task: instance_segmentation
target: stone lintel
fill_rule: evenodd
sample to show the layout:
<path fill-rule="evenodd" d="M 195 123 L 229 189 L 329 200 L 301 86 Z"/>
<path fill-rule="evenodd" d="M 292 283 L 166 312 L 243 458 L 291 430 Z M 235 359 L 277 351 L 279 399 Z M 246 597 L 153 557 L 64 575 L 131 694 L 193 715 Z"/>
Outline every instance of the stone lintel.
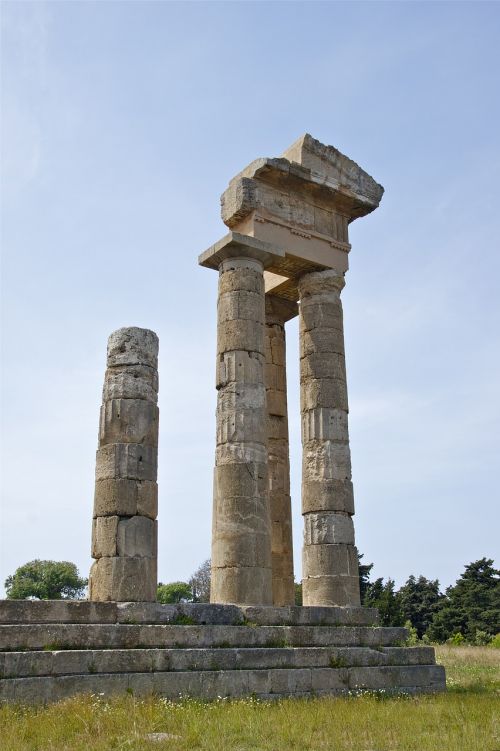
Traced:
<path fill-rule="evenodd" d="M 266 267 L 265 290 L 287 300 L 298 301 L 297 280 L 310 271 L 334 268 L 343 272 L 348 271 L 348 255 L 350 248 L 348 228 L 350 222 L 371 212 L 379 205 L 384 189 L 353 161 L 331 146 L 324 145 L 307 134 L 298 139 L 280 158 L 261 158 L 254 161 L 231 180 L 221 199 L 221 212 L 224 223 L 234 231 L 284 250 L 285 256 L 281 263 Z"/>
<path fill-rule="evenodd" d="M 302 275 L 315 271 L 320 271 L 333 267 L 344 269 L 341 264 L 320 263 L 312 259 L 301 258 L 288 253 L 281 247 L 252 236 L 231 231 L 198 257 L 198 265 L 217 270 L 222 262 L 231 258 L 253 258 L 261 261 L 264 267 L 265 291 L 284 299 L 293 302 L 298 301 L 298 291 L 297 286 L 298 280 Z M 341 254 L 347 258 L 347 254 Z"/>
<path fill-rule="evenodd" d="M 231 258 L 252 258 L 261 261 L 265 268 L 280 268 L 285 256 L 284 250 L 271 244 L 252 237 L 231 231 L 199 256 L 198 261 L 199 265 L 217 270 L 222 262 Z"/>
<path fill-rule="evenodd" d="M 271 293 L 266 293 L 265 300 L 266 322 L 271 324 L 275 321 L 278 323 L 283 324 L 292 319 L 298 315 L 298 303 L 280 297 Z"/>

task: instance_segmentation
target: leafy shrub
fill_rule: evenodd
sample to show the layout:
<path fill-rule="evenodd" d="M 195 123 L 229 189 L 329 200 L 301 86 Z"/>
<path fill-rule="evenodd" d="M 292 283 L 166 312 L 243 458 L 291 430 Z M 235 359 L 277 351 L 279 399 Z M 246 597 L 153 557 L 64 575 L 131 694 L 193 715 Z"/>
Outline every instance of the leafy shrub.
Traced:
<path fill-rule="evenodd" d="M 463 645 L 465 641 L 465 637 L 459 632 L 454 634 L 454 635 L 447 639 L 446 643 L 455 646 L 459 646 Z"/>
<path fill-rule="evenodd" d="M 412 621 L 408 620 L 404 623 L 404 626 L 409 632 L 406 644 L 409 646 L 415 646 L 419 643 L 419 639 L 417 629 L 413 627 L 411 622 Z"/>
<path fill-rule="evenodd" d="M 474 645 L 479 646 L 486 646 L 490 643 L 492 639 L 492 635 L 486 632 L 481 630 L 477 630 L 475 636 L 474 641 Z"/>

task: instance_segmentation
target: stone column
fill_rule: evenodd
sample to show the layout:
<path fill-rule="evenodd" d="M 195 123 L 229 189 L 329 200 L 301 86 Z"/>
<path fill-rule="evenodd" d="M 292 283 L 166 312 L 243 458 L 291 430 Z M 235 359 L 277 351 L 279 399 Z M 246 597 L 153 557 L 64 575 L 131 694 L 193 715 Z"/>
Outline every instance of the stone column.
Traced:
<path fill-rule="evenodd" d="M 91 569 L 89 583 L 89 599 L 99 601 L 155 601 L 157 582 L 157 467 L 159 411 L 157 406 L 158 376 L 157 368 L 158 338 L 153 331 L 134 327 L 118 329 L 108 339 L 107 364 L 103 393 L 96 464 L 96 475 L 92 538 L 92 556 L 96 559 Z"/>
<path fill-rule="evenodd" d="M 211 601 L 215 603 L 272 604 L 271 533 L 268 492 L 266 392 L 264 382 L 265 339 L 264 335 L 265 303 L 262 261 L 250 258 L 240 257 L 222 260 L 219 266 L 217 377 L 218 398 L 217 405 L 217 436 L 213 515 Z"/>
<path fill-rule="evenodd" d="M 343 274 L 333 269 L 306 274 L 299 280 L 300 310 L 300 368 L 303 458 L 302 505 L 304 519 L 303 578 L 303 605 L 360 605 L 357 552 L 354 543 L 354 529 L 352 519 L 354 509 L 348 429 L 348 408 L 345 361 L 342 308 L 340 293 L 345 284 Z"/>
<path fill-rule="evenodd" d="M 272 575 L 273 605 L 278 606 L 293 605 L 295 601 L 290 483 L 289 446 L 286 380 L 286 347 L 285 322 L 297 315 L 299 306 L 295 303 L 266 294 L 266 307 L 265 348 L 266 352 L 265 373 L 268 419 L 268 443 L 269 497 L 272 531 Z"/>

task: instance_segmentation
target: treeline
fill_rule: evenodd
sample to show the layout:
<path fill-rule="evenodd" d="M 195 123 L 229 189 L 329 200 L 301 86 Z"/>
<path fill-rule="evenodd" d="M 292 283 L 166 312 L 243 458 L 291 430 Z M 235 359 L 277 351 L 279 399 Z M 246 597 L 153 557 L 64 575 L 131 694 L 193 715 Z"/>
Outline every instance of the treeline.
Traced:
<path fill-rule="evenodd" d="M 374 564 L 364 565 L 360 556 L 360 579 L 361 601 L 364 606 L 378 608 L 382 625 L 391 626 L 405 625 L 410 627 L 412 641 L 443 642 L 450 641 L 457 644 L 464 642 L 479 645 L 494 644 L 500 647 L 500 571 L 494 568 L 492 559 L 484 558 L 466 565 L 463 573 L 454 585 L 441 592 L 438 580 L 430 580 L 423 576 L 410 576 L 401 589 L 396 589 L 394 580 L 380 578 L 370 582 L 370 574 Z"/>

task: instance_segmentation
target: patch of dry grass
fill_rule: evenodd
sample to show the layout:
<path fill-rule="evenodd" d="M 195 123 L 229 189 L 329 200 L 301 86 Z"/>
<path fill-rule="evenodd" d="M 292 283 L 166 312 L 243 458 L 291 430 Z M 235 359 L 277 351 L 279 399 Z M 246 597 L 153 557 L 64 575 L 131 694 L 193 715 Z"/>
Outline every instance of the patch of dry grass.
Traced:
<path fill-rule="evenodd" d="M 170 749 L 177 751 L 271 751 L 289 750 L 302 751 L 500 751 L 498 713 L 500 654 L 494 650 L 465 647 L 438 647 L 438 661 L 446 666 L 452 688 L 447 694 L 412 698 L 381 698 L 371 695 L 335 699 L 289 700 L 261 703 L 250 699 L 207 703 L 193 700 L 177 703 L 154 698 L 142 700 L 129 696 L 108 700 L 94 696 L 79 697 L 44 708 L 4 707 L 0 709 L 0 732 L 2 751 L 92 751 Z M 150 733 L 168 734 L 160 739 L 148 738 Z"/>
<path fill-rule="evenodd" d="M 436 652 L 436 661 L 445 666 L 447 677 L 447 686 L 449 690 L 464 691 L 468 690 L 481 691 L 500 691 L 500 650 L 486 647 L 463 646 L 457 647 L 446 645 L 435 646 Z"/>

